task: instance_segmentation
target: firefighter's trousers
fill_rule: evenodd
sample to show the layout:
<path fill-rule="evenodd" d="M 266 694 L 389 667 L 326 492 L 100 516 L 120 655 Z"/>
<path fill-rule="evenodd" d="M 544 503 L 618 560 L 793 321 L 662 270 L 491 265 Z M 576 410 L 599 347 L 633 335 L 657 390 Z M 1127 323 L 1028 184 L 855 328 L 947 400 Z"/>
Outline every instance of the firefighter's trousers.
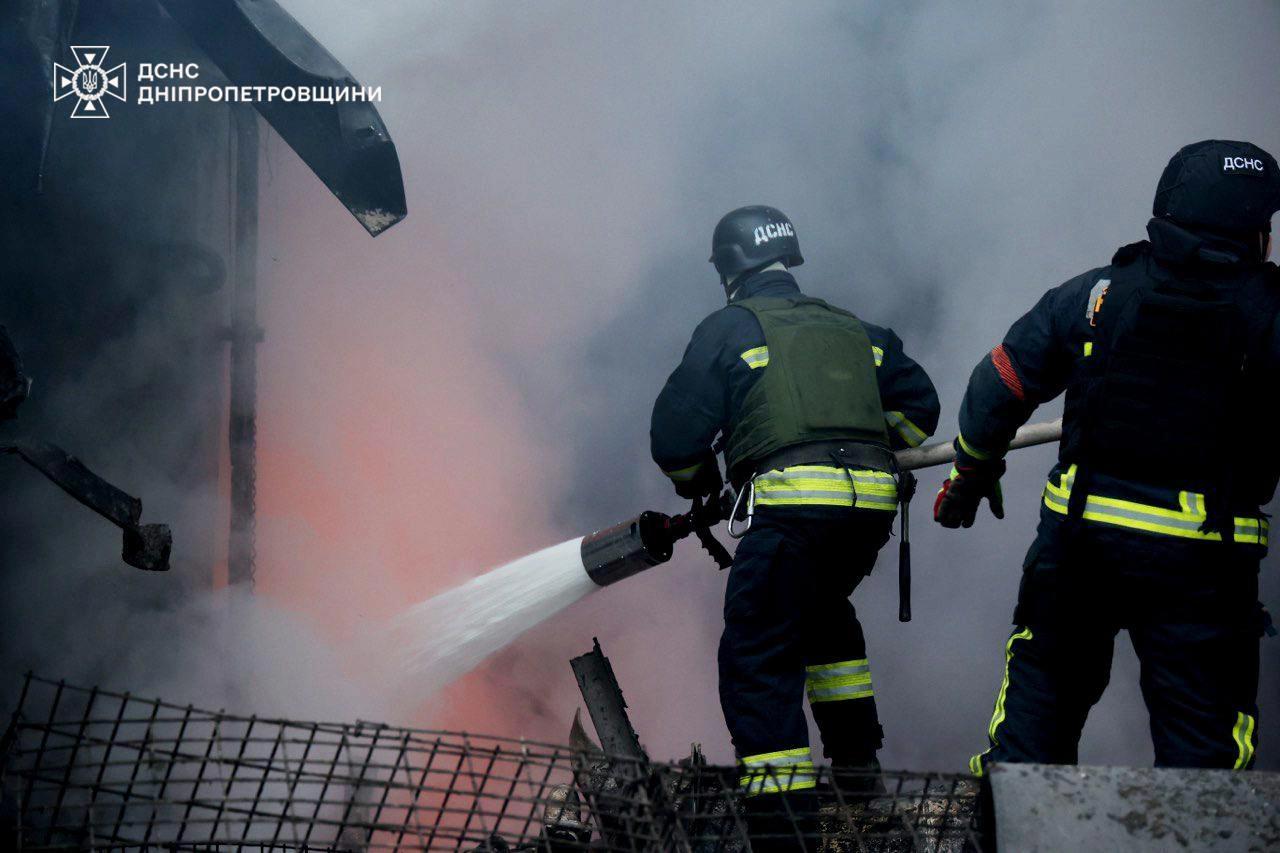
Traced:
<path fill-rule="evenodd" d="M 742 769 L 742 785 L 747 796 L 813 788 L 812 764 L 803 705 L 807 693 L 828 759 L 836 766 L 873 768 L 881 738 L 864 635 L 849 597 L 859 582 L 872 570 L 878 550 L 886 543 L 895 514 L 878 509 L 817 506 L 757 508 L 751 528 L 738 547 L 728 582 L 724 612 L 725 626 L 719 649 L 720 692 L 722 707 Z"/>
<path fill-rule="evenodd" d="M 1147 705 L 1156 766 L 1249 769 L 1258 744 L 1259 643 L 1266 617 L 1257 600 L 1258 567 L 1263 551 L 1259 546 L 1187 540 L 1067 520 L 1045 512 L 1037 538 L 1026 558 L 1012 632 L 1004 648 L 1005 669 L 988 729 L 989 749 L 971 760 L 969 769 L 980 775 L 989 762 L 1076 763 L 1078 742 L 1088 713 L 1108 685 L 1114 640 L 1119 630 L 1127 629 L 1141 665 L 1140 686 Z"/>

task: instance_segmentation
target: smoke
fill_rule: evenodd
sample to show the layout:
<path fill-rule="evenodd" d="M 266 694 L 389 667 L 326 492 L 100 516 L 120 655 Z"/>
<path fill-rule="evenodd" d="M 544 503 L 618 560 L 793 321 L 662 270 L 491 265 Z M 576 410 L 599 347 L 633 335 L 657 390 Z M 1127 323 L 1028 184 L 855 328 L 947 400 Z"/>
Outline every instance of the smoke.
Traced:
<path fill-rule="evenodd" d="M 268 343 L 263 355 L 269 383 L 307 382 L 301 362 L 354 339 L 369 345 L 328 399 L 329 415 L 361 422 L 389 459 L 416 455 L 361 383 L 388 368 L 407 381 L 396 415 L 416 416 L 451 448 L 435 466 L 465 456 L 472 477 L 419 489 L 412 477 L 389 476 L 374 503 L 393 518 L 417 511 L 425 540 L 406 584 L 426 593 L 473 571 L 478 554 L 551 543 L 645 509 L 678 506 L 646 455 L 650 403 L 697 323 L 720 299 L 706 256 L 711 225 L 729 207 L 762 201 L 780 206 L 797 222 L 808 263 L 798 272 L 803 287 L 897 330 L 940 387 L 947 437 L 970 368 L 1043 290 L 1107 259 L 1116 246 L 1141 237 L 1158 171 L 1178 146 L 1203 137 L 1248 138 L 1275 149 L 1280 126 L 1264 100 L 1280 80 L 1273 40 L 1280 11 L 1265 2 L 1218 10 L 1191 3 L 1056 4 L 1022 7 L 905 3 L 879 8 L 844 4 L 620 5 L 381 4 L 352 19 L 347 3 L 292 3 L 298 16 L 367 83 L 384 86 L 383 110 L 406 168 L 411 216 L 369 250 L 305 180 L 276 181 L 272 220 L 281 228 L 269 326 L 285 343 L 303 331 L 289 312 L 330 318 L 286 364 Z M 884 761 L 891 766 L 955 768 L 980 747 L 996 689 L 1022 555 L 1033 534 L 1038 497 L 1052 450 L 1019 453 L 1006 482 L 1010 517 L 960 534 L 916 524 L 916 622 L 895 623 L 891 559 L 857 592 L 888 732 Z M 560 738 L 578 698 L 565 660 L 599 635 L 625 687 L 636 725 L 654 755 L 675 756 L 699 739 L 716 759 L 731 757 L 716 700 L 715 651 L 724 578 L 690 545 L 671 564 L 579 603 L 466 680 L 455 693 L 453 721 L 497 720 L 511 733 Z M 1122 640 L 1112 690 L 1091 718 L 1081 757 L 1098 763 L 1150 761 L 1133 657 Z M 1264 715 L 1280 704 L 1269 645 L 1264 656 Z M 444 533 L 437 513 L 459 513 L 478 522 L 468 537 Z M 329 476 L 341 480 L 350 460 L 326 455 Z M 301 430 L 331 430 L 304 418 L 283 419 Z M 491 473 L 510 464 L 524 465 L 525 478 Z"/>
<path fill-rule="evenodd" d="M 0 290 L 0 319 L 10 331 L 36 384 L 16 421 L 0 424 L 0 444 L 17 434 L 59 443 L 106 479 L 144 500 L 143 521 L 171 523 L 176 537 L 171 572 L 143 574 L 120 562 L 121 532 L 83 508 L 13 456 L 0 460 L 0 701 L 8 714 L 22 689 L 22 671 L 210 708 L 315 719 L 383 719 L 391 713 L 317 615 L 288 609 L 284 599 L 213 590 L 211 568 L 226 556 L 227 494 L 219 489 L 219 455 L 225 456 L 228 264 L 234 204 L 228 154 L 234 147 L 225 105 L 187 105 L 171 112 L 121 103 L 108 122 L 75 122 L 56 104 L 47 149 L 28 148 L 26 134 L 43 132 L 42 111 L 54 106 L 41 83 L 49 65 L 32 50 L 40 18 L 58 15 L 55 3 L 27 21 L 27 4 L 4 10 L 5 36 L 23 50 L 0 71 L 5 127 L 20 131 L 0 138 L 6 177 L 0 195 L 0 251 L 6 259 L 5 285 Z M 134 68 L 140 59 L 203 60 L 153 2 L 61 4 L 73 43 L 106 45 Z M 205 62 L 205 80 L 217 83 L 217 70 Z"/>
<path fill-rule="evenodd" d="M 247 629 L 238 642 L 274 674 L 296 674 L 288 693 L 327 695 L 363 667 L 321 647 L 356 648 L 389 617 L 488 568 L 647 509 L 681 506 L 647 457 L 649 407 L 696 325 L 722 298 L 706 259 L 711 226 L 729 208 L 754 202 L 778 205 L 796 221 L 807 262 L 797 273 L 803 288 L 897 331 L 940 388 L 947 438 L 971 367 L 1045 289 L 1106 260 L 1118 245 L 1141 238 L 1156 180 L 1167 157 L 1185 142 L 1208 137 L 1245 138 L 1280 149 L 1280 121 L 1267 98 L 1280 88 L 1280 8 L 1261 1 L 1221 8 L 1186 2 L 1036 4 L 779 4 L 397 3 L 284 3 L 364 84 L 383 87 L 382 111 L 404 164 L 410 218 L 373 242 L 277 139 L 267 140 L 262 200 L 262 312 L 258 586 L 263 632 L 279 620 L 298 627 L 291 640 Z M 579 698 L 566 660 L 599 638 L 613 661 L 642 739 L 655 757 L 679 757 L 697 740 L 716 761 L 732 758 L 717 702 L 715 657 L 725 576 L 688 543 L 673 562 L 578 602 L 456 685 L 435 707 L 382 709 L 410 721 L 562 741 Z M 857 592 L 887 735 L 885 766 L 958 770 L 983 745 L 1023 554 L 1032 537 L 1049 449 L 1018 453 L 1005 483 L 1009 518 L 956 534 L 926 523 L 929 477 L 915 506 L 916 621 L 898 625 L 890 557 Z M 1087 726 L 1082 760 L 1115 765 L 1151 761 L 1133 654 L 1121 640 L 1112 687 Z M 1280 711 L 1280 668 L 1272 642 L 1263 647 L 1263 720 Z M 1263 584 L 1274 603 L 1280 591 L 1269 559 Z"/>

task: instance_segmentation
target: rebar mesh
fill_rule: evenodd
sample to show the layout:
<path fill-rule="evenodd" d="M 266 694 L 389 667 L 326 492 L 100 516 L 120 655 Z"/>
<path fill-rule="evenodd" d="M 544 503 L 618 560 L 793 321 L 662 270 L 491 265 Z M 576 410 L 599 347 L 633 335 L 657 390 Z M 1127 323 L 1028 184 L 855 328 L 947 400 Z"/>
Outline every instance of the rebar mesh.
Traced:
<path fill-rule="evenodd" d="M 605 756 L 597 750 L 362 722 L 347 724 L 269 719 L 202 710 L 95 688 L 81 688 L 29 675 L 0 748 L 0 826 L 17 849 L 208 849 L 737 851 L 750 849 L 737 769 L 706 765 L 697 753 L 680 763 L 658 763 Z M 768 797 L 780 812 L 771 826 L 799 850 L 976 851 L 977 786 L 963 776 L 887 772 L 881 778 L 888 791 L 871 790 L 873 777 L 833 774 L 822 767 L 816 791 Z"/>

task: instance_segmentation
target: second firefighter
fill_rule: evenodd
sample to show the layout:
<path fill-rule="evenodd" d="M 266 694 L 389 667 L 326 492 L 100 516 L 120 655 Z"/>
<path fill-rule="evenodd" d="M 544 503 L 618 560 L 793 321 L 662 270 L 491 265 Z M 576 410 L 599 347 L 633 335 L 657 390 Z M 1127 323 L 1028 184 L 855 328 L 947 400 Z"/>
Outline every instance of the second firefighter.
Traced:
<path fill-rule="evenodd" d="M 1280 457 L 1266 444 L 1249 443 L 1245 425 L 1274 423 L 1273 390 L 1280 379 L 1280 272 L 1269 262 L 1271 217 L 1280 205 L 1280 176 L 1275 158 L 1250 143 L 1208 139 L 1181 149 L 1170 161 L 1158 184 L 1146 241 L 1123 246 L 1108 263 L 1048 291 L 974 370 L 961 407 L 955 469 L 937 498 L 936 517 L 945 527 L 969 527 L 983 496 L 999 509 L 999 483 L 1010 438 L 1036 407 L 1066 392 L 1062 444 L 1041 499 L 1039 532 L 1026 557 L 986 749 L 969 766 L 979 776 L 990 762 L 1074 763 L 1085 718 L 1108 684 L 1115 636 L 1127 629 L 1140 662 L 1157 766 L 1249 769 L 1258 743 L 1259 640 L 1268 619 L 1258 600 L 1259 563 L 1268 545 L 1269 524 L 1261 508 L 1273 497 L 1280 474 Z"/>
<path fill-rule="evenodd" d="M 711 449 L 718 434 L 723 434 L 727 475 L 743 497 L 737 528 L 750 506 L 750 525 L 736 552 L 727 587 L 719 662 L 721 704 L 741 767 L 741 781 L 752 814 L 774 793 L 808 791 L 816 785 L 803 705 L 807 693 L 827 756 L 835 767 L 875 770 L 882 737 L 864 635 L 849 598 L 888 539 L 899 500 L 892 450 L 920 444 L 935 430 L 939 415 L 938 397 L 926 372 L 905 354 L 897 334 L 802 293 L 791 270 L 803 262 L 792 221 L 774 207 L 750 206 L 727 213 L 714 230 L 712 258 L 729 302 L 698 325 L 682 360 L 656 399 L 651 426 L 652 455 L 684 498 L 715 495 L 722 485 L 718 463 Z"/>

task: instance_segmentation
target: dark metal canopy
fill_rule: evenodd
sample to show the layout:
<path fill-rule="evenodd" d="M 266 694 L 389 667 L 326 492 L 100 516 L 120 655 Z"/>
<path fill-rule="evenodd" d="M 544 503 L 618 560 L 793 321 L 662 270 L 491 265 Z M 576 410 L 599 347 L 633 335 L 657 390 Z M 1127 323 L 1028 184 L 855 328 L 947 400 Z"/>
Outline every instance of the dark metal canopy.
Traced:
<path fill-rule="evenodd" d="M 347 100 L 339 102 L 256 100 L 255 108 L 373 237 L 405 218 L 407 211 L 402 175 L 396 149 L 375 106 L 366 100 Z M 355 90 L 362 85 L 308 32 L 274 0 L 161 0 L 163 6 L 232 83 L 241 86 L 284 86 Z"/>

